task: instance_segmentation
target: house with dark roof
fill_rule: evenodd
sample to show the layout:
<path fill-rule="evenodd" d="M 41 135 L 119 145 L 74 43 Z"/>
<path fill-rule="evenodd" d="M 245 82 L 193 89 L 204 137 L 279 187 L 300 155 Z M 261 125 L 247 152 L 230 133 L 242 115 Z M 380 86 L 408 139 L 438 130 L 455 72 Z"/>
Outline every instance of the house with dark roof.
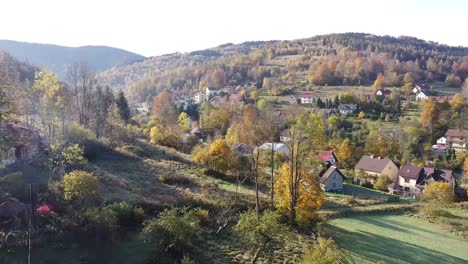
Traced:
<path fill-rule="evenodd" d="M 280 141 L 284 143 L 287 142 L 289 142 L 291 139 L 291 133 L 289 129 L 283 129 L 285 130 L 281 131 L 280 136 Z"/>
<path fill-rule="evenodd" d="M 412 165 L 403 165 L 398 172 L 398 184 L 403 194 L 418 195 L 422 192 L 423 186 L 419 183 L 421 183 L 424 172 L 423 168 Z"/>
<path fill-rule="evenodd" d="M 329 191 L 339 191 L 343 190 L 343 183 L 345 179 L 344 175 L 341 172 L 338 168 L 334 166 L 330 166 L 324 173 L 320 175 L 320 185 L 323 190 L 328 192 Z"/>
<path fill-rule="evenodd" d="M 407 196 L 419 197 L 426 185 L 430 183 L 435 181 L 440 182 L 448 182 L 453 189 L 455 186 L 455 181 L 453 173 L 451 170 L 447 170 L 428 167 L 421 168 L 421 167 L 410 165 L 405 165 L 398 171 L 398 182 L 390 184 L 388 188 L 391 193 L 404 195 Z"/>
<path fill-rule="evenodd" d="M 379 89 L 376 91 L 376 95 L 379 96 L 383 96 L 383 97 L 387 96 L 391 94 L 391 90 L 387 89 Z"/>
<path fill-rule="evenodd" d="M 319 115 L 324 114 L 325 114 L 329 117 L 335 114 L 335 110 L 333 109 L 329 109 L 323 108 L 325 109 L 317 109 L 315 110 L 315 114 Z"/>
<path fill-rule="evenodd" d="M 397 181 L 398 168 L 393 161 L 386 157 L 376 157 L 372 155 L 365 155 L 361 157 L 361 158 L 354 168 L 356 174 L 357 173 L 362 170 L 365 173 L 371 176 L 375 176 L 375 178 L 381 177 L 384 175 L 388 177 L 393 181 Z"/>
<path fill-rule="evenodd" d="M 445 145 L 448 147 L 460 152 L 462 151 L 466 151 L 467 150 L 468 138 L 468 130 L 450 129 L 449 128 L 445 135 L 447 144 Z"/>
<path fill-rule="evenodd" d="M 421 84 L 416 84 L 412 91 L 416 94 L 423 91 L 427 91 L 430 90 L 430 86 L 426 84 L 420 83 Z"/>
<path fill-rule="evenodd" d="M 356 112 L 357 110 L 357 105 L 355 104 L 340 104 L 338 107 L 339 112 L 346 115 L 348 114 L 352 114 Z"/>
<path fill-rule="evenodd" d="M 298 98 L 296 96 L 292 95 L 291 95 L 288 100 L 289 102 L 289 104 L 297 104 L 298 102 Z"/>
<path fill-rule="evenodd" d="M 416 100 L 424 100 L 429 98 L 430 97 L 436 96 L 435 95 L 432 91 L 428 90 L 424 90 L 422 91 L 421 91 L 417 93 L 416 94 Z"/>
<path fill-rule="evenodd" d="M 217 95 L 220 93 L 220 89 L 219 88 L 211 87 L 207 87 L 205 93 L 206 91 L 206 97 L 209 98 L 212 96 Z"/>

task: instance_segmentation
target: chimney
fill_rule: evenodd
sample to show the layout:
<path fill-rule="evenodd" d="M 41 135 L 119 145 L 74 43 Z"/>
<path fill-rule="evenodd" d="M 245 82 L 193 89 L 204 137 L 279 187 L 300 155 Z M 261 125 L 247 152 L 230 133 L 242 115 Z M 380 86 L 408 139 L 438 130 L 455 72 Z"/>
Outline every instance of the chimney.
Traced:
<path fill-rule="evenodd" d="M 378 158 L 380 161 L 381 157 L 381 156 L 379 156 Z"/>
<path fill-rule="evenodd" d="M 370 156 L 372 160 L 374 157 L 374 155 L 372 154 Z"/>

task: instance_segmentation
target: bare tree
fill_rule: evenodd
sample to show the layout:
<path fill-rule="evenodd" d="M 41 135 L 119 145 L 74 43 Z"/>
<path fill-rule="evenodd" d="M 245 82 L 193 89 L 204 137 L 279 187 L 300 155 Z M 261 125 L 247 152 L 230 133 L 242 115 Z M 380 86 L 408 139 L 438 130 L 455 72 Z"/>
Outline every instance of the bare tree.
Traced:
<path fill-rule="evenodd" d="M 90 114 L 92 110 L 93 94 L 93 90 L 96 83 L 95 78 L 94 72 L 90 69 L 86 63 L 74 63 L 67 66 L 67 79 L 72 89 L 75 100 L 79 123 L 87 127 L 89 126 Z"/>

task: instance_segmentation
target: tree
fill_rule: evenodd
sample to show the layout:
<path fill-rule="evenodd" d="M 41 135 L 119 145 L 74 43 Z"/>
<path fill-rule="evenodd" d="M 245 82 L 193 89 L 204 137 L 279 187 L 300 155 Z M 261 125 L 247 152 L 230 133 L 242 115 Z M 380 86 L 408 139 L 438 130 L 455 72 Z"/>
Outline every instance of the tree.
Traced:
<path fill-rule="evenodd" d="M 351 168 L 351 160 L 353 157 L 353 152 L 352 147 L 351 147 L 349 138 L 346 138 L 340 145 L 338 149 L 337 155 L 338 161 L 339 159 L 340 164 L 343 168 L 347 169 Z"/>
<path fill-rule="evenodd" d="M 437 204 L 449 204 L 453 202 L 454 198 L 454 191 L 452 187 L 450 186 L 448 182 L 432 182 L 428 184 L 427 184 L 424 189 L 422 195 L 423 198 L 431 201 Z"/>
<path fill-rule="evenodd" d="M 114 103 L 114 96 L 108 85 L 104 91 L 101 86 L 97 86 L 95 96 L 95 113 L 96 125 L 95 130 L 96 138 L 99 138 L 101 136 L 102 132 L 105 128 L 108 120 L 111 113 L 112 107 Z"/>
<path fill-rule="evenodd" d="M 391 180 L 388 176 L 384 175 L 383 175 L 379 177 L 378 178 L 375 184 L 374 183 L 374 188 L 381 191 L 387 191 L 388 189 L 388 185 L 393 182 Z"/>
<path fill-rule="evenodd" d="M 178 118 L 178 123 L 181 128 L 185 131 L 189 131 L 190 129 L 190 118 L 185 112 L 181 112 L 181 113 Z"/>
<path fill-rule="evenodd" d="M 177 116 L 176 108 L 172 102 L 171 95 L 167 92 L 163 92 L 156 96 L 153 102 L 152 109 L 152 114 L 160 121 L 162 126 L 167 126 L 171 125 L 176 124 Z"/>
<path fill-rule="evenodd" d="M 41 118 L 42 125 L 50 142 L 52 142 L 55 137 L 56 131 L 56 127 L 60 121 L 64 119 L 64 111 L 66 95 L 64 87 L 59 82 L 57 77 L 53 73 L 45 71 L 41 71 L 36 73 L 33 89 L 38 92 L 40 96 L 36 102 L 40 118 Z M 62 125 L 62 131 L 65 129 Z"/>
<path fill-rule="evenodd" d="M 86 204 L 94 202 L 99 196 L 98 187 L 98 181 L 97 177 L 90 173 L 84 171 L 76 170 L 67 174 L 63 177 L 64 197 L 65 201 L 72 201 L 76 202 L 80 204 Z"/>
<path fill-rule="evenodd" d="M 461 93 L 466 101 L 467 99 L 468 101 L 468 78 L 466 78 L 463 84 L 461 89 Z"/>
<path fill-rule="evenodd" d="M 12 89 L 12 85 L 11 78 L 6 68 L 2 65 L 0 65 L 0 126 L 13 112 L 13 108 L 11 100 L 8 95 L 11 91 Z"/>
<path fill-rule="evenodd" d="M 131 115 L 130 109 L 128 103 L 128 102 L 123 91 L 120 91 L 117 99 L 116 104 L 119 116 L 122 122 L 124 122 L 124 124 L 127 124 L 129 122 Z"/>
<path fill-rule="evenodd" d="M 300 263 L 303 264 L 341 264 L 344 257 L 337 247 L 334 241 L 330 238 L 325 238 L 319 237 L 313 248 L 306 252 L 304 258 Z"/>
<path fill-rule="evenodd" d="M 379 89 L 383 87 L 385 79 L 384 80 L 384 75 L 381 73 L 380 72 L 377 76 L 376 80 L 374 82 L 373 86 L 375 89 Z"/>
<path fill-rule="evenodd" d="M 464 175 L 465 181 L 468 181 L 468 157 L 466 157 L 464 161 Z"/>
<path fill-rule="evenodd" d="M 433 121 L 433 120 L 437 119 L 437 109 L 436 102 L 435 98 L 429 98 L 421 101 L 421 109 L 420 120 L 422 125 L 426 127 L 429 127 L 432 131 Z"/>
<path fill-rule="evenodd" d="M 460 114 L 461 110 L 463 110 L 463 108 L 465 104 L 464 98 L 462 94 L 460 93 L 456 93 L 450 101 L 450 105 L 452 108 L 452 110 L 458 114 Z"/>
<path fill-rule="evenodd" d="M 67 79 L 72 89 L 73 95 L 75 97 L 76 109 L 78 116 L 78 120 L 80 125 L 89 126 L 89 122 L 91 118 L 92 104 L 94 98 L 94 94 L 93 90 L 96 82 L 95 75 L 90 68 L 86 63 L 74 63 L 67 66 Z"/>
<path fill-rule="evenodd" d="M 270 243 L 277 242 L 279 237 L 287 231 L 286 227 L 280 223 L 280 217 L 277 213 L 268 211 L 263 213 L 261 216 L 257 216 L 256 211 L 248 211 L 241 214 L 238 222 L 234 228 L 235 232 L 239 235 L 242 240 L 257 248 L 251 263 L 256 263 L 257 260 L 260 254 L 266 247 Z"/>
<path fill-rule="evenodd" d="M 295 225 L 297 223 L 306 225 L 313 219 L 315 211 L 321 208 L 324 201 L 324 194 L 316 178 L 309 173 L 307 169 L 299 168 L 302 171 L 292 171 L 290 164 L 283 164 L 280 170 L 280 175 L 276 182 L 275 187 L 276 207 L 294 213 L 290 214 L 290 219 Z"/>

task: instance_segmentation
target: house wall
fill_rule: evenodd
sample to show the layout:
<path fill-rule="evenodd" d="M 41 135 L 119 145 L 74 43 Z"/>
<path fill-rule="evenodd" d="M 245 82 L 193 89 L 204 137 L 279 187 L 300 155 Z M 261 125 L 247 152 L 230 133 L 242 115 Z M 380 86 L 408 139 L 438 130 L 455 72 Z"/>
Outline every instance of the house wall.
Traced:
<path fill-rule="evenodd" d="M 338 171 L 335 170 L 329 177 L 325 184 L 323 184 L 322 188 L 326 191 L 342 190 L 343 188 L 343 179 L 338 172 Z"/>
<path fill-rule="evenodd" d="M 389 177 L 392 181 L 396 182 L 398 174 L 399 169 L 398 168 L 393 162 L 388 162 L 388 163 L 383 170 L 381 174 L 381 175 L 385 175 Z"/>
<path fill-rule="evenodd" d="M 398 183 L 402 188 L 402 190 L 403 192 L 405 187 L 409 187 L 410 188 L 410 192 L 417 193 L 419 192 L 419 188 L 416 187 L 416 180 L 410 179 L 409 183 L 406 183 L 404 178 L 400 176 L 398 178 Z"/>

